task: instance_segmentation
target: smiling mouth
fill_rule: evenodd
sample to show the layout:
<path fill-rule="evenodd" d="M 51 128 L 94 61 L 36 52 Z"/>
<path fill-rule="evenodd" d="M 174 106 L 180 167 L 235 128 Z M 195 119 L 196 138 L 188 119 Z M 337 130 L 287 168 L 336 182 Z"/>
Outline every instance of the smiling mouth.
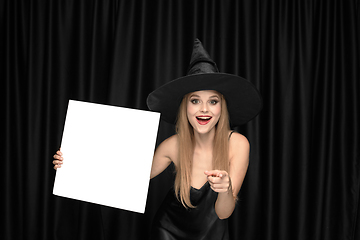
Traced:
<path fill-rule="evenodd" d="M 208 116 L 198 116 L 197 118 L 196 116 L 197 122 L 201 125 L 205 125 L 210 122 L 210 121 L 212 117 Z"/>

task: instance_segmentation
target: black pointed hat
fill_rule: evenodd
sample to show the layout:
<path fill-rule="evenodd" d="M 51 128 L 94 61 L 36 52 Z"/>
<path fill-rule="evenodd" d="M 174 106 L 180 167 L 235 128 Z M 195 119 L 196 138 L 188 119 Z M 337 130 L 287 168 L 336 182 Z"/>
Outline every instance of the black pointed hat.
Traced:
<path fill-rule="evenodd" d="M 237 126 L 245 123 L 256 117 L 262 108 L 262 99 L 258 91 L 252 83 L 241 77 L 234 75 L 219 72 L 215 62 L 210 57 L 198 39 L 196 39 L 194 45 L 188 72 L 186 76 L 174 80 L 158 88 L 148 95 L 147 104 L 150 110 L 161 112 L 161 118 L 170 123 L 175 123 L 177 117 L 178 109 L 183 98 L 187 93 L 204 90 L 214 90 L 222 94 L 226 100 L 230 119 L 231 126 Z"/>

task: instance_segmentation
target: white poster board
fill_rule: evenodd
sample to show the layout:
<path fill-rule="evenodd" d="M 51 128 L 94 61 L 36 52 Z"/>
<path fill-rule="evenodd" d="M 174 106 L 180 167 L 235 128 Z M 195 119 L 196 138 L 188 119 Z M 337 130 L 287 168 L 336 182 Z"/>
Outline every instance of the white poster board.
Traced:
<path fill-rule="evenodd" d="M 71 100 L 68 106 L 61 147 L 64 159 L 62 167 L 57 170 L 53 191 L 54 195 L 61 196 L 84 201 L 141 213 L 145 212 L 145 208 L 153 156 L 156 142 L 160 113 L 91 103 Z"/>

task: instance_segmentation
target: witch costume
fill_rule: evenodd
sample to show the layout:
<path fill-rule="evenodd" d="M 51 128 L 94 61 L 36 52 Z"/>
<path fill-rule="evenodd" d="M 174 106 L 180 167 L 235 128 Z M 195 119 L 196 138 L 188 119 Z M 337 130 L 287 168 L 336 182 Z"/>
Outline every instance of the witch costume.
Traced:
<path fill-rule="evenodd" d="M 226 100 L 230 119 L 230 125 L 233 127 L 246 123 L 258 115 L 262 107 L 262 100 L 258 91 L 250 82 L 243 78 L 238 76 L 219 72 L 215 63 L 210 57 L 203 47 L 200 41 L 196 38 L 194 45 L 188 72 L 186 76 L 174 80 L 162 86 L 150 93 L 147 100 L 147 104 L 150 110 L 161 112 L 161 118 L 170 123 L 175 123 L 179 107 L 183 98 L 187 93 L 204 90 L 214 90 L 222 94 Z M 182 203 L 178 200 L 175 194 L 174 188 L 170 189 L 159 209 L 154 219 L 151 234 L 151 240 L 225 240 L 229 239 L 228 226 L 228 219 L 220 220 L 215 211 L 215 204 L 218 194 L 211 189 L 210 185 L 207 181 L 200 189 L 190 187 L 190 201 L 196 208 L 185 208 Z"/>

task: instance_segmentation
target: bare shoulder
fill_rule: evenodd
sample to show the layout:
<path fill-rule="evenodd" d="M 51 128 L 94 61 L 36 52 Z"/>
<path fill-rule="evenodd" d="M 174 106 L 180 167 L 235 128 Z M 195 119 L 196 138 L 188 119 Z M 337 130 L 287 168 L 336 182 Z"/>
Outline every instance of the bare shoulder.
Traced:
<path fill-rule="evenodd" d="M 177 139 L 177 135 L 175 135 L 168 138 L 161 143 L 157 148 L 154 155 L 150 178 L 154 178 L 155 177 L 162 172 L 168 167 L 171 162 L 176 162 L 177 160 L 177 155 L 178 149 L 177 145 L 178 140 Z"/>
<path fill-rule="evenodd" d="M 248 139 L 243 135 L 239 133 L 233 132 L 230 137 L 229 142 L 229 161 L 230 165 L 229 174 L 231 178 L 234 196 L 237 196 L 238 192 L 239 192 L 246 174 L 248 167 L 249 163 L 249 159 L 250 145 Z"/>
<path fill-rule="evenodd" d="M 236 158 L 237 157 L 241 157 L 242 159 L 247 158 L 245 157 L 249 155 L 250 147 L 250 145 L 248 139 L 243 135 L 239 133 L 235 132 L 233 132 L 230 137 L 229 142 L 229 155 L 230 159 Z"/>
<path fill-rule="evenodd" d="M 249 146 L 249 142 L 247 138 L 243 135 L 239 133 L 235 132 L 232 132 L 231 137 L 230 135 L 229 142 L 230 146 L 233 145 L 237 146 L 237 147 L 241 146 L 245 147 Z"/>
<path fill-rule="evenodd" d="M 161 152 L 161 155 L 165 156 L 169 158 L 173 161 L 174 161 L 178 151 L 178 138 L 177 134 L 176 134 L 172 136 L 163 141 L 158 147 L 156 151 L 157 152 Z"/>
<path fill-rule="evenodd" d="M 176 133 L 175 135 L 173 135 L 163 141 L 160 145 L 167 146 L 165 147 L 170 147 L 172 148 L 177 146 L 178 142 L 178 137 Z"/>

